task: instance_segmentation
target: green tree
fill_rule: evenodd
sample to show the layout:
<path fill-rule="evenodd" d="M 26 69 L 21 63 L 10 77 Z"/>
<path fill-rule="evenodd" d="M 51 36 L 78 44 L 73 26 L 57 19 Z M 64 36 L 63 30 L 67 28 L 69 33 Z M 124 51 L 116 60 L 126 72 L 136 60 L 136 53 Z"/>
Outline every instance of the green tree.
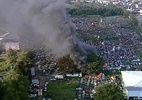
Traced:
<path fill-rule="evenodd" d="M 100 86 L 96 87 L 96 89 L 95 100 L 105 100 L 103 99 L 108 100 L 125 100 L 125 98 L 122 89 L 121 91 L 119 86 L 114 84 L 115 83 L 109 84 L 111 83 L 107 83 L 105 84 L 104 84 Z"/>
<path fill-rule="evenodd" d="M 99 57 L 94 54 L 88 54 L 87 56 L 87 60 L 88 64 L 87 62 L 85 71 L 88 73 L 96 73 L 96 74 L 102 71 L 102 67 L 104 63 L 103 58 Z"/>
<path fill-rule="evenodd" d="M 102 63 L 101 65 L 100 61 L 94 61 L 96 62 L 88 63 L 87 66 L 88 73 L 96 73 L 97 74 L 101 72 L 102 70 Z"/>
<path fill-rule="evenodd" d="M 0 100 L 4 100 L 3 99 L 5 92 L 5 88 L 0 80 Z"/>
<path fill-rule="evenodd" d="M 4 50 L 3 51 L 3 46 L 1 42 L 0 45 L 0 54 L 2 54 Z"/>
<path fill-rule="evenodd" d="M 14 65 L 14 70 L 18 72 L 20 74 L 26 75 L 27 74 L 27 70 L 33 66 L 33 63 L 31 59 L 33 58 L 33 53 L 31 52 L 25 51 L 27 52 L 24 51 L 22 52 L 18 55 L 18 56 L 16 60 L 16 63 Z"/>
<path fill-rule="evenodd" d="M 11 80 L 12 79 L 9 79 L 5 80 L 4 84 L 5 88 L 5 93 L 3 97 L 4 98 L 0 100 L 29 100 L 29 94 L 28 96 L 29 87 L 29 83 L 27 77 L 23 76 L 20 76 L 16 78 Z"/>
<path fill-rule="evenodd" d="M 10 62 L 11 63 L 15 62 L 17 58 L 17 51 L 15 51 L 11 49 L 10 49 L 5 53 L 7 54 L 7 58 Z"/>

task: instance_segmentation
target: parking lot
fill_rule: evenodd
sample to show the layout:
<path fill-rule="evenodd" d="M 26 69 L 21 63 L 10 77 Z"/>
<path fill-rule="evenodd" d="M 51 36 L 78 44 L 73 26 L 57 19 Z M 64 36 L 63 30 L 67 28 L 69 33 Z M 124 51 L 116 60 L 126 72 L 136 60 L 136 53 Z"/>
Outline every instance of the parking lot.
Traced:
<path fill-rule="evenodd" d="M 87 75 L 79 79 L 78 84 L 76 87 L 76 96 L 75 100 L 95 100 L 95 96 L 94 96 L 96 92 L 95 89 L 96 87 L 101 85 L 105 83 L 114 83 L 120 86 L 121 89 L 123 89 L 122 85 L 121 84 L 121 80 L 119 76 L 118 75 L 112 76 L 108 76 L 104 77 L 103 74 L 98 74 L 100 75 Z"/>

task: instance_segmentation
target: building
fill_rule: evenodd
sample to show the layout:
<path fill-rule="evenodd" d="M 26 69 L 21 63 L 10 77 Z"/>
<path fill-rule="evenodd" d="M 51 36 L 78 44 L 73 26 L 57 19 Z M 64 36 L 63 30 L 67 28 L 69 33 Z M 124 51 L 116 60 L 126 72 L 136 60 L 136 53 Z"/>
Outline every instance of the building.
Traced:
<path fill-rule="evenodd" d="M 122 77 L 124 84 L 125 90 L 124 90 L 126 94 L 128 100 L 131 98 L 133 98 L 142 99 L 142 71 L 121 71 Z"/>
<path fill-rule="evenodd" d="M 4 48 L 7 52 L 9 49 L 16 50 L 20 50 L 19 43 L 20 42 L 7 42 L 9 43 L 5 43 L 4 47 L 5 46 Z"/>
<path fill-rule="evenodd" d="M 2 49 L 6 51 L 10 49 L 15 50 L 20 50 L 19 41 L 20 37 L 16 34 L 12 34 L 10 33 L 6 30 L 4 28 L 0 27 L 0 44 L 2 47 Z"/>
<path fill-rule="evenodd" d="M 10 33 L 8 32 L 4 29 L 0 27 L 0 43 L 2 43 L 3 38 Z"/>
<path fill-rule="evenodd" d="M 3 46 L 3 49 L 6 51 L 10 49 L 15 50 L 20 50 L 19 40 L 19 36 L 16 34 L 5 33 L 5 34 L 0 36 L 0 38 L 2 38 L 1 42 Z"/>

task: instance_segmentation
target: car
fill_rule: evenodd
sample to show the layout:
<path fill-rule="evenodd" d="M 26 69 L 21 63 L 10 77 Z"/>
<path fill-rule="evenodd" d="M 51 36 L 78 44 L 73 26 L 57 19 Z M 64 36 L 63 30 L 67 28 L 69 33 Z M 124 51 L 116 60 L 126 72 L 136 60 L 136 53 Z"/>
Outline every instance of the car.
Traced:
<path fill-rule="evenodd" d="M 38 96 L 42 96 L 42 88 L 39 88 L 38 91 Z"/>
<path fill-rule="evenodd" d="M 75 89 L 81 91 L 82 89 L 83 88 L 79 87 Z"/>
<path fill-rule="evenodd" d="M 30 98 L 35 98 L 37 95 L 38 94 L 30 94 Z"/>
<path fill-rule="evenodd" d="M 47 81 L 44 85 L 46 88 L 48 84 L 48 83 Z"/>
<path fill-rule="evenodd" d="M 47 91 L 47 87 L 44 87 L 44 91 Z"/>
<path fill-rule="evenodd" d="M 78 96 L 78 99 L 81 100 L 81 96 Z"/>
<path fill-rule="evenodd" d="M 37 83 L 33 84 L 31 85 L 33 86 L 39 86 L 39 84 L 35 84 Z"/>
<path fill-rule="evenodd" d="M 51 81 L 58 80 L 54 78 L 52 78 L 54 79 L 50 79 Z"/>
<path fill-rule="evenodd" d="M 94 96 L 91 92 L 90 97 L 93 98 L 94 98 Z"/>
<path fill-rule="evenodd" d="M 44 87 L 47 87 L 47 84 L 44 84 Z"/>
<path fill-rule="evenodd" d="M 84 94 L 87 96 L 85 97 L 89 97 L 89 93 Z"/>

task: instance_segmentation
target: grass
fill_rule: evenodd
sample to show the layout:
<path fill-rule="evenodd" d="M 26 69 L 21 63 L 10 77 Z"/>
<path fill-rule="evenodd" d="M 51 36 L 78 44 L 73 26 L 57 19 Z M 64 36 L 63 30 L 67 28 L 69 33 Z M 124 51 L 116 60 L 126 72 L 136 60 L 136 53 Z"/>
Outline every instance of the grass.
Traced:
<path fill-rule="evenodd" d="M 59 81 L 50 82 L 47 87 L 47 90 L 46 95 L 47 95 L 53 99 L 51 100 L 74 100 L 75 98 L 75 89 L 77 84 L 77 80 L 75 79 L 74 79 L 67 81 L 63 82 Z"/>

